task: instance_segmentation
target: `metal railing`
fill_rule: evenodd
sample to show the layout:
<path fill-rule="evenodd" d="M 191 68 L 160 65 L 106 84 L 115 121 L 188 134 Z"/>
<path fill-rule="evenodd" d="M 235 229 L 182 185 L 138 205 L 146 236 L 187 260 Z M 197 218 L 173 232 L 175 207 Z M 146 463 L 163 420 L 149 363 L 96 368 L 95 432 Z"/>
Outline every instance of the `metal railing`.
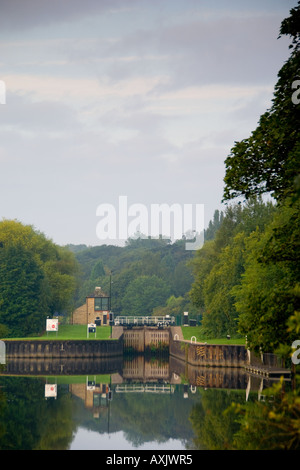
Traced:
<path fill-rule="evenodd" d="M 161 327 L 175 325 L 175 317 L 165 316 L 119 316 L 114 319 L 114 324 L 117 326 L 156 326 Z"/>
<path fill-rule="evenodd" d="M 117 385 L 115 391 L 117 393 L 146 393 L 167 394 L 173 394 L 174 392 L 174 387 L 169 384 L 124 384 L 120 385 Z"/>

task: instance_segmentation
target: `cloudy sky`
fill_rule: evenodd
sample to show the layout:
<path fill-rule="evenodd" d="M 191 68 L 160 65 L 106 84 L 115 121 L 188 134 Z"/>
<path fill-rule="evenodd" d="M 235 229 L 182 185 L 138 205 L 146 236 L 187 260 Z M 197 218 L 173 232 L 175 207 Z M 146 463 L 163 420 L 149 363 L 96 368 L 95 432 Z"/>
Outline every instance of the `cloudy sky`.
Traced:
<path fill-rule="evenodd" d="M 277 39 L 281 22 L 296 4 L 294 0 L 0 0 L 0 78 L 6 89 L 6 103 L 0 105 L 0 218 L 15 219 L 33 226 L 60 245 L 69 243 L 95 245 L 102 243 L 95 233 L 98 221 L 97 208 L 107 202 L 119 211 L 119 196 L 127 196 L 128 205 L 143 204 L 149 211 L 154 203 L 204 205 L 206 225 L 216 209 L 222 209 L 223 180 L 225 171 L 224 161 L 236 141 L 246 138 L 256 126 L 260 115 L 270 106 L 278 71 L 289 56 L 289 39 Z"/>

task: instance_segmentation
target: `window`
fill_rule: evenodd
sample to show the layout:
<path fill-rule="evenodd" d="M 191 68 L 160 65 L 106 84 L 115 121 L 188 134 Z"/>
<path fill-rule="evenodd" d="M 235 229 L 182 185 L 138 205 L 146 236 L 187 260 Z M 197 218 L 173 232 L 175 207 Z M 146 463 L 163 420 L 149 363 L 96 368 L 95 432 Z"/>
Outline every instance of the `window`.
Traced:
<path fill-rule="evenodd" d="M 109 297 L 95 297 L 94 302 L 94 310 L 97 311 L 106 311 L 110 310 L 110 306 Z"/>

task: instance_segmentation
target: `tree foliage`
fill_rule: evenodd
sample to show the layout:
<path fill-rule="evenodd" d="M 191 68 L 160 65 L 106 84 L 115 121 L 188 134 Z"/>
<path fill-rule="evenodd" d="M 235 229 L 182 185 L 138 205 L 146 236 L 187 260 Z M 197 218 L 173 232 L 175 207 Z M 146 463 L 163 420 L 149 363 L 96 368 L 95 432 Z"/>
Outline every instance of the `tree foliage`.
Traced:
<path fill-rule="evenodd" d="M 150 276 L 142 276 L 138 277 L 131 282 L 127 288 L 122 303 L 123 311 L 130 315 L 151 315 L 154 308 L 165 303 L 165 302 L 169 296 L 169 290 L 166 282 L 154 275 Z"/>
<path fill-rule="evenodd" d="M 293 83 L 300 78 L 300 54 L 299 50 L 300 40 L 299 34 L 300 14 L 300 2 L 297 7 L 291 10 L 291 16 L 283 21 L 280 30 L 280 35 L 286 35 L 292 38 L 291 55 L 279 72 L 271 108 L 262 115 L 256 128 L 249 137 L 235 144 L 225 162 L 226 168 L 224 196 L 224 200 L 232 199 L 238 196 L 250 197 L 254 195 L 271 192 L 277 200 L 281 200 L 294 192 L 295 179 L 299 175 L 300 161 L 300 144 L 299 140 L 300 118 L 300 106 L 293 101 Z"/>
<path fill-rule="evenodd" d="M 238 334 L 238 313 L 235 305 L 236 301 L 233 289 L 241 283 L 245 268 L 245 244 L 248 237 L 257 229 L 263 229 L 270 221 L 275 209 L 271 203 L 265 203 L 260 199 L 252 199 L 243 207 L 239 204 L 228 207 L 213 240 L 206 241 L 203 248 L 198 250 L 191 264 L 194 272 L 194 281 L 190 293 L 193 303 L 203 311 L 203 317 L 202 324 L 206 333 L 213 337 Z"/>
<path fill-rule="evenodd" d="M 124 247 L 108 246 L 90 247 L 78 252 L 74 251 L 80 267 L 81 275 L 79 287 L 76 294 L 76 306 L 83 305 L 86 296 L 94 291 L 95 286 L 101 286 L 104 292 L 112 294 L 112 309 L 116 315 L 134 314 L 139 315 L 150 315 L 154 313 L 153 309 L 162 309 L 167 308 L 167 299 L 171 296 L 178 298 L 183 298 L 181 316 L 185 308 L 190 302 L 188 295 L 193 279 L 191 270 L 187 263 L 193 256 L 192 252 L 185 249 L 185 244 L 180 241 L 171 244 L 162 239 L 137 239 L 129 239 Z M 138 287 L 146 276 L 150 284 L 145 283 L 145 287 Z M 155 302 L 145 301 L 148 294 Z M 97 272 L 98 266 L 103 267 Z M 152 286 L 152 294 L 149 286 Z M 136 311 L 132 306 L 136 305 Z M 141 299 L 145 300 L 144 305 Z"/>
<path fill-rule="evenodd" d="M 16 221 L 3 220 L 0 224 L 0 324 L 4 325 L 7 335 L 22 336 L 40 332 L 44 329 L 46 316 L 55 314 L 71 313 L 73 298 L 76 285 L 76 275 L 77 264 L 73 255 L 70 251 L 56 245 L 42 234 L 30 226 L 24 225 Z"/>
<path fill-rule="evenodd" d="M 223 334 L 230 329 L 247 336 L 249 346 L 254 349 L 272 352 L 292 342 L 293 336 L 288 327 L 289 320 L 300 308 L 299 234 L 300 228 L 299 212 L 300 194 L 300 143 L 299 139 L 300 119 L 300 106 L 293 98 L 293 83 L 299 77 L 300 65 L 300 1 L 297 7 L 291 10 L 291 16 L 283 21 L 280 30 L 280 35 L 289 35 L 292 40 L 290 56 L 279 72 L 271 108 L 261 116 L 258 126 L 249 137 L 235 144 L 225 163 L 226 167 L 224 195 L 224 201 L 228 202 L 238 197 L 243 197 L 244 201 L 227 208 L 223 219 L 212 240 L 206 242 L 203 248 L 197 253 L 193 263 L 195 280 L 191 290 L 191 297 L 195 304 L 203 309 L 203 323 L 208 334 Z M 275 204 L 262 203 L 261 195 L 270 193 L 275 197 Z"/>
<path fill-rule="evenodd" d="M 271 224 L 262 232 L 258 230 L 248 238 L 245 255 L 245 271 L 241 283 L 233 289 L 236 301 L 236 308 L 239 315 L 239 330 L 247 335 L 250 347 L 257 349 L 262 348 L 266 351 L 274 351 L 282 344 L 291 344 L 295 338 L 288 330 L 287 323 L 290 316 L 294 315 L 294 312 L 300 310 L 299 229 L 299 202 L 292 206 L 286 204 L 278 208 Z"/>

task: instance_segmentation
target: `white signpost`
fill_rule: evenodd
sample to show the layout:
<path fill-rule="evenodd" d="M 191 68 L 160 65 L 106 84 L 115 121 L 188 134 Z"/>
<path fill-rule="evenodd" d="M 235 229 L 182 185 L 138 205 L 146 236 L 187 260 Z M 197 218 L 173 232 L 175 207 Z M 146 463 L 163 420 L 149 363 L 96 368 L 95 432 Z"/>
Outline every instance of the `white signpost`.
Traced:
<path fill-rule="evenodd" d="M 45 384 L 45 398 L 57 398 L 57 385 L 55 384 Z"/>
<path fill-rule="evenodd" d="M 47 336 L 49 331 L 55 331 L 57 336 L 58 328 L 58 319 L 51 319 L 47 318 L 46 325 Z"/>
<path fill-rule="evenodd" d="M 89 338 L 89 333 L 95 333 L 95 339 L 96 337 L 96 324 L 92 323 L 88 324 L 87 325 L 87 338 Z"/>
<path fill-rule="evenodd" d="M 5 342 L 0 340 L 0 364 L 6 364 L 6 346 Z"/>
<path fill-rule="evenodd" d="M 96 378 L 94 375 L 94 380 L 89 381 L 88 375 L 86 378 L 86 387 L 87 391 L 94 391 L 96 388 Z"/>

